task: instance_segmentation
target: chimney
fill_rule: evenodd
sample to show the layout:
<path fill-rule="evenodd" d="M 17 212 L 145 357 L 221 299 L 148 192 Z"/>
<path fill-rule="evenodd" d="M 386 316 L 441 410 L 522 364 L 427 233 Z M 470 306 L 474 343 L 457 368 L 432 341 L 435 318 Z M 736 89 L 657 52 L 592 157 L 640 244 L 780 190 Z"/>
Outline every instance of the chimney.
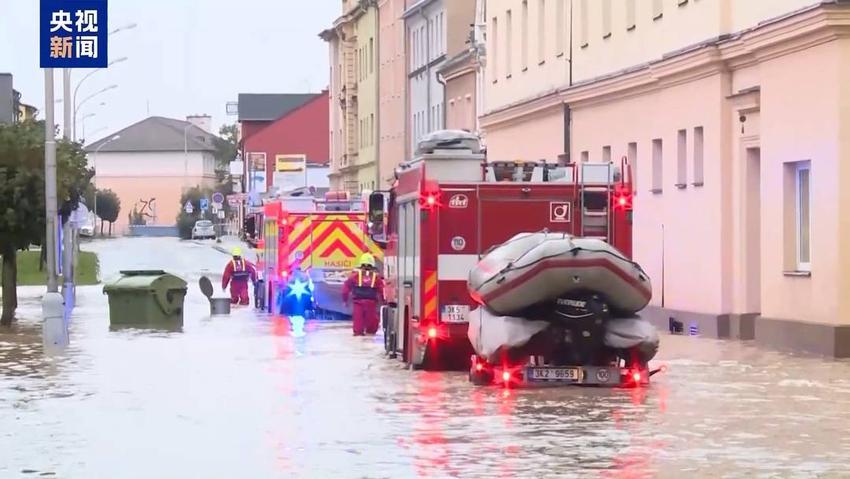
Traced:
<path fill-rule="evenodd" d="M 212 120 L 211 116 L 205 114 L 203 115 L 195 115 L 187 116 L 186 120 L 201 129 L 208 133 L 212 133 Z"/>

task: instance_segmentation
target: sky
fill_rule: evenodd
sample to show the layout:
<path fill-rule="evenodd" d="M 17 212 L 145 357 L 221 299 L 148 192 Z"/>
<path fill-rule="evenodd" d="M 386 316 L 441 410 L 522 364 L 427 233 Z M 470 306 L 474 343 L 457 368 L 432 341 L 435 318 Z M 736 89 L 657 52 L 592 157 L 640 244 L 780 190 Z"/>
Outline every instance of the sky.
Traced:
<path fill-rule="evenodd" d="M 86 122 L 88 144 L 149 116 L 163 116 L 180 119 L 196 114 L 211 114 L 215 129 L 237 119 L 226 115 L 226 102 L 236 101 L 239 93 L 286 93 L 319 92 L 329 84 L 328 47 L 317 35 L 340 15 L 341 1 L 331 0 L 109 0 L 109 30 L 135 23 L 136 28 L 119 32 L 109 37 L 109 56 L 111 60 L 123 57 L 128 59 L 91 76 L 80 87 L 78 101 L 99 90 L 114 85 L 118 87 L 93 98 L 81 107 L 78 117 L 78 130 L 81 134 L 80 117 L 94 113 Z M 39 67 L 38 0 L 0 0 L 0 72 L 13 74 L 14 88 L 22 93 L 22 101 L 44 111 L 44 73 Z M 62 98 L 62 76 L 58 70 L 55 77 L 56 99 Z M 72 87 L 91 70 L 74 70 Z M 60 103 L 56 115 L 57 124 L 63 122 Z"/>

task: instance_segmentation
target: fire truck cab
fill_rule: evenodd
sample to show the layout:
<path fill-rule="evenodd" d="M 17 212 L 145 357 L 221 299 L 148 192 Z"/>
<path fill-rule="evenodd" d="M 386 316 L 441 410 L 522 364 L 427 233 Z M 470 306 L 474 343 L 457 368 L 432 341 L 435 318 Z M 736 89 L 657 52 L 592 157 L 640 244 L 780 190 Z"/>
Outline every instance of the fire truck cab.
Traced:
<path fill-rule="evenodd" d="M 488 162 L 476 137 L 464 133 L 463 140 L 431 141 L 427 147 L 420 146 L 417 157 L 397 169 L 395 182 L 391 190 L 372 193 L 369 200 L 370 233 L 375 241 L 385 249 L 386 302 L 381 311 L 386 353 L 392 358 L 399 356 L 413 368 L 467 370 L 472 350 L 467 335 L 469 312 L 477 306 L 468 293 L 467 282 L 469 272 L 490 249 L 519 233 L 545 230 L 602 239 L 611 243 L 626 255 L 631 255 L 631 197 L 629 166 L 625 157 L 620 165 L 609 163 Z"/>
<path fill-rule="evenodd" d="M 264 304 L 260 306 L 275 314 L 309 316 L 317 313 L 323 317 L 334 318 L 350 316 L 350 307 L 343 304 L 341 295 L 342 285 L 363 253 L 372 252 L 380 262 L 383 253 L 372 241 L 367 232 L 365 199 L 343 192 L 329 192 L 323 198 L 303 197 L 281 197 L 264 204 L 262 243 L 264 290 Z"/>

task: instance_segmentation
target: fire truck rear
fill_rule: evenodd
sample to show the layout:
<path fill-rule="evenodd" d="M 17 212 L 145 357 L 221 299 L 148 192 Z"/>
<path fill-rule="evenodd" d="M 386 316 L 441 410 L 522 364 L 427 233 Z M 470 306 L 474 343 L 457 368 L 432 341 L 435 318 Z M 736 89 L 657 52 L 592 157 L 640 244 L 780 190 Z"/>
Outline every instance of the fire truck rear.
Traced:
<path fill-rule="evenodd" d="M 322 199 L 307 197 L 283 198 L 269 202 L 264 206 L 263 255 L 266 301 L 265 308 L 278 314 L 295 315 L 311 315 L 316 313 L 325 317 L 344 317 L 350 315 L 350 308 L 342 304 L 341 293 L 342 285 L 361 255 L 370 252 L 382 261 L 383 253 L 367 235 L 365 201 L 358 197 L 352 197 L 344 192 L 330 192 Z"/>
<path fill-rule="evenodd" d="M 467 289 L 468 274 L 486 252 L 520 232 L 549 231 L 602 239 L 612 244 L 625 254 L 631 256 L 631 191 L 622 174 L 629 171 L 625 157 L 621 164 L 511 163 L 488 162 L 478 147 L 459 148 L 457 141 L 425 150 L 397 170 L 395 184 L 390 191 L 372 193 L 369 203 L 370 228 L 377 243 L 385 248 L 386 304 L 381 311 L 386 351 L 390 357 L 399 357 L 413 368 L 468 370 L 472 351 L 467 335 L 469 312 L 476 306 Z"/>

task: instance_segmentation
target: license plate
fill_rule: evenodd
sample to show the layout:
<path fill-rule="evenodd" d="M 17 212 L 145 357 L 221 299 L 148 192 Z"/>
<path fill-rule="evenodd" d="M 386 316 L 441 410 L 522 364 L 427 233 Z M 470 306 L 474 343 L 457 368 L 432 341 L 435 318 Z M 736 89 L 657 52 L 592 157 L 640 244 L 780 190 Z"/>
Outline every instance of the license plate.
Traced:
<path fill-rule="evenodd" d="M 463 323 L 468 322 L 468 316 L 471 308 L 467 305 L 447 305 L 442 307 L 441 314 L 441 321 L 447 323 Z"/>
<path fill-rule="evenodd" d="M 581 380 L 581 370 L 576 368 L 529 368 L 528 373 L 529 380 L 569 381 L 574 382 Z"/>

